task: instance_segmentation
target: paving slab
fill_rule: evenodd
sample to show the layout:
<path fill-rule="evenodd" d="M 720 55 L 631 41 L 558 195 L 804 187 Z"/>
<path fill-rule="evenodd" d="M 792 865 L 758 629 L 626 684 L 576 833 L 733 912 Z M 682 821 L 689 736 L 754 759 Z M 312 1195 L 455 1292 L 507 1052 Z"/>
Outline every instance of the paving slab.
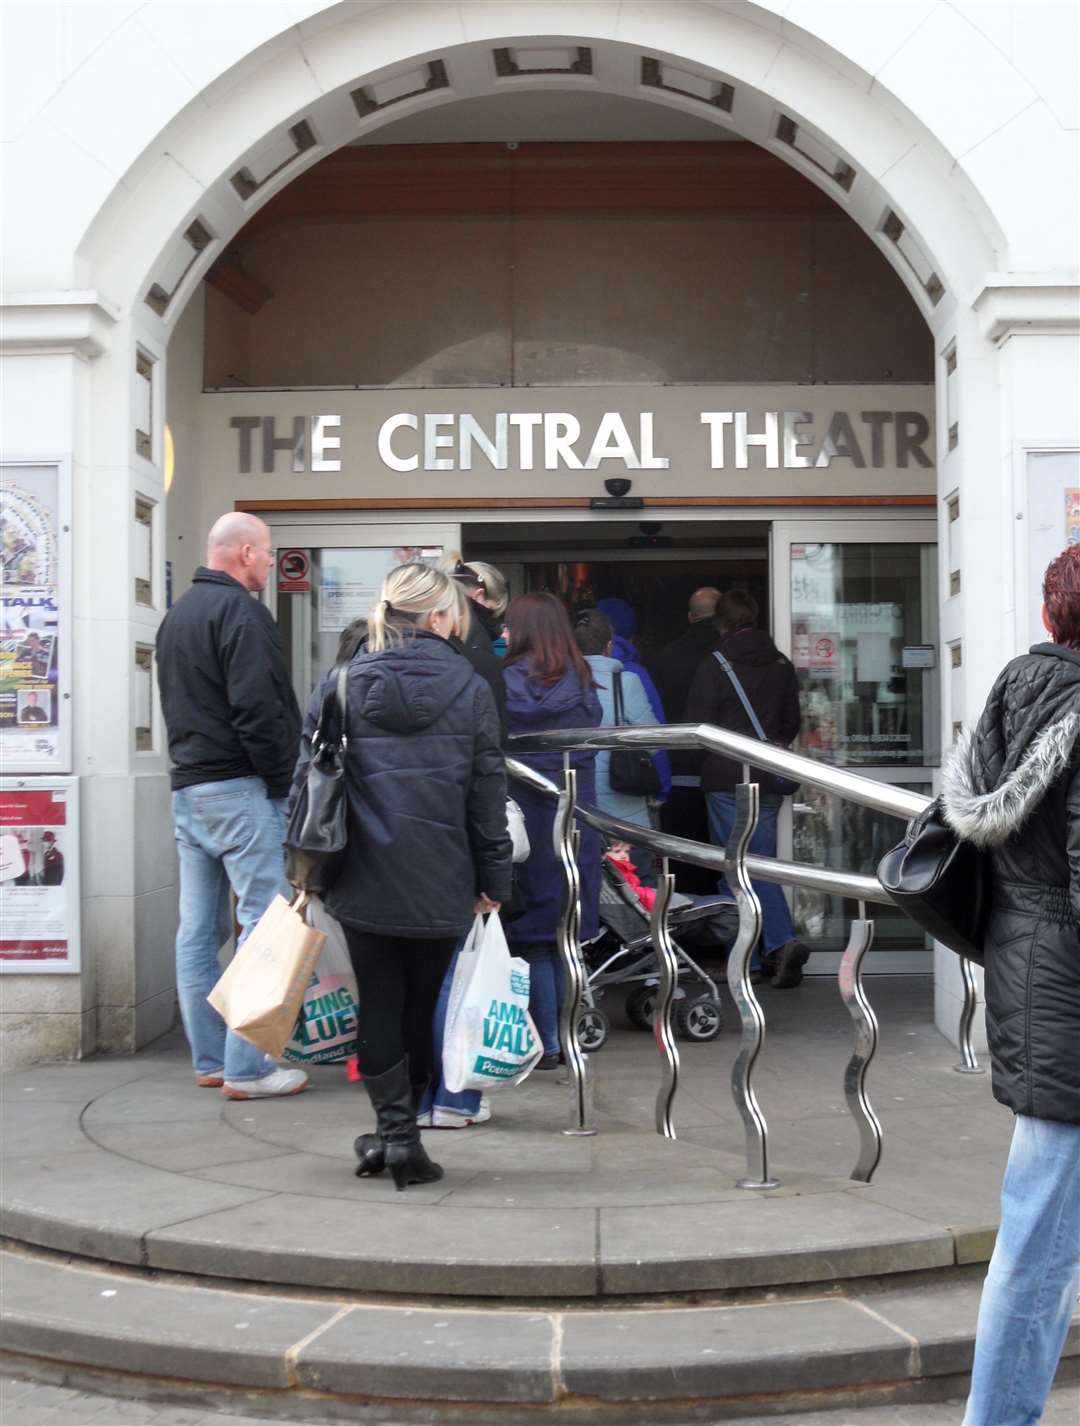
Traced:
<path fill-rule="evenodd" d="M 297 1378 L 301 1385 L 332 1393 L 447 1401 L 545 1403 L 555 1400 L 556 1322 L 547 1314 L 452 1311 L 379 1311 L 355 1309 L 343 1316 L 297 1354 Z"/>
<path fill-rule="evenodd" d="M 646 1209 L 600 1208 L 600 1282 L 604 1293 L 622 1293 L 722 1289 L 809 1282 L 952 1265 L 953 1243 L 950 1233 L 892 1209 L 861 1199 L 857 1190 L 833 1195 L 794 1196 L 782 1199 L 755 1196 L 749 1203 L 720 1202 L 706 1205 L 688 1205 L 677 1214 L 657 1214 Z"/>
<path fill-rule="evenodd" d="M 569 1392 L 625 1401 L 736 1396 L 758 1392 L 813 1389 L 903 1379 L 911 1373 L 911 1345 L 896 1331 L 840 1299 L 805 1302 L 642 1313 L 610 1311 L 564 1317 L 560 1359 L 562 1380 Z M 646 1314 L 648 1318 L 648 1351 L 642 1350 Z"/>
<path fill-rule="evenodd" d="M 199 1290 L 89 1271 L 75 1267 L 4 1254 L 5 1305 L 3 1319 L 5 1349 L 88 1366 L 159 1376 L 239 1385 L 285 1387 L 292 1381 L 286 1353 L 333 1319 L 338 1307 L 206 1288 Z"/>
<path fill-rule="evenodd" d="M 62 1251 L 124 1263 L 140 1263 L 143 1259 L 143 1237 L 152 1229 L 212 1213 L 265 1196 L 251 1190 L 193 1180 L 124 1160 L 100 1150 L 18 1158 L 3 1163 L 3 1231 L 8 1238 Z"/>
<path fill-rule="evenodd" d="M 73 1153 L 96 1148 L 83 1132 L 80 1122 L 80 1106 L 76 1101 L 41 1100 L 9 1101 L 0 1106 L 0 1160 Z"/>
<path fill-rule="evenodd" d="M 152 1167 L 179 1173 L 192 1172 L 240 1162 L 255 1162 L 287 1156 L 290 1150 L 238 1132 L 223 1121 L 202 1118 L 189 1121 L 173 1119 L 165 1123 L 116 1123 L 94 1124 L 92 1143 L 116 1155 Z M 254 1187 L 265 1187 L 268 1171 L 255 1179 Z M 275 1179 L 271 1186 L 276 1189 L 278 1185 Z"/>
<path fill-rule="evenodd" d="M 447 1214 L 422 1204 L 374 1202 L 359 1191 L 353 1200 L 321 1199 L 314 1210 L 310 1198 L 284 1194 L 257 1199 L 219 1213 L 192 1217 L 185 1223 L 146 1234 L 147 1265 L 184 1272 L 366 1292 L 575 1297 L 597 1293 L 595 1210 L 463 1209 Z M 352 1180 L 360 1190 L 370 1181 Z"/>

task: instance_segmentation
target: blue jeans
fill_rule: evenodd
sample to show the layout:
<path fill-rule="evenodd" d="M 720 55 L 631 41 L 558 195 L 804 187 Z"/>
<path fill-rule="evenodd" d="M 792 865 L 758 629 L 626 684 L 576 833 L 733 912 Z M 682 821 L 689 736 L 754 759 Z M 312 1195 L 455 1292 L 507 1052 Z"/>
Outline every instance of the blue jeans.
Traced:
<path fill-rule="evenodd" d="M 754 881 L 752 885 L 761 903 L 762 917 L 762 930 L 758 949 L 753 952 L 752 965 L 756 968 L 760 965 L 759 950 L 767 955 L 794 939 L 794 930 L 788 905 L 780 884 Z M 777 848 L 777 821 L 782 799 L 776 795 L 761 795 L 758 824 L 746 850 L 763 855 L 775 856 Z M 714 791 L 706 793 L 710 835 L 713 845 L 725 847 L 734 827 L 736 801 L 733 793 Z M 725 878 L 721 877 L 717 883 L 720 894 L 730 894 Z"/>
<path fill-rule="evenodd" d="M 555 947 L 547 944 L 513 946 L 512 954 L 526 960 L 530 967 L 530 991 L 529 1010 L 542 1043 L 544 1055 L 558 1055 L 561 1051 L 559 1018 L 561 1004 L 565 994 L 562 967 Z"/>
<path fill-rule="evenodd" d="M 454 951 L 440 989 L 433 1020 L 433 1043 L 435 1074 L 421 1101 L 420 1112 L 424 1113 L 436 1107 L 454 1112 L 466 1117 L 476 1114 L 480 1107 L 481 1092 L 474 1090 L 450 1092 L 443 1083 L 441 1070 L 447 1011 L 454 974 L 464 942 L 464 937 Z"/>
<path fill-rule="evenodd" d="M 172 807 L 180 866 L 179 925 L 176 943 L 177 988 L 181 1015 L 197 1074 L 223 1073 L 229 1081 L 254 1080 L 274 1069 L 274 1061 L 230 1030 L 206 998 L 220 975 L 219 948 L 231 933 L 230 884 L 236 895 L 241 945 L 277 894 L 290 895 L 284 875 L 283 841 L 286 823 L 285 799 L 270 799 L 261 778 L 251 777 L 195 785 L 172 793 Z"/>
<path fill-rule="evenodd" d="M 984 1285 L 978 1321 L 971 1391 L 963 1426 L 1034 1426 L 1039 1420 L 1054 1377 L 1080 1289 L 1080 1125 L 1051 1121 L 1018 1115 L 1003 1183 L 1001 1224 Z"/>

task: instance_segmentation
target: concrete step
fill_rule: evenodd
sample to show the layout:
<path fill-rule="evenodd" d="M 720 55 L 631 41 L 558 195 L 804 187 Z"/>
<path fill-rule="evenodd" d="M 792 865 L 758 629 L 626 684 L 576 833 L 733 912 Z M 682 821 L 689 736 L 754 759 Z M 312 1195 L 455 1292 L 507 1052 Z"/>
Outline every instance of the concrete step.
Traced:
<path fill-rule="evenodd" d="M 304 1294 L 246 1286 L 214 1287 L 197 1278 L 102 1266 L 58 1255 L 7 1249 L 0 1256 L 6 1303 L 2 1320 L 6 1364 L 60 1367 L 76 1381 L 123 1379 L 129 1392 L 152 1398 L 157 1393 L 220 1404 L 222 1390 L 248 1414 L 315 1422 L 339 1419 L 486 1423 L 533 1421 L 543 1423 L 720 1420 L 739 1414 L 932 1399 L 957 1388 L 971 1361 L 981 1271 L 970 1268 L 791 1290 L 609 1307 L 569 1304 L 557 1309 L 509 1300 L 495 1304 L 408 1302 L 341 1294 Z M 1067 1343 L 1068 1373 L 1080 1351 L 1080 1318 Z"/>

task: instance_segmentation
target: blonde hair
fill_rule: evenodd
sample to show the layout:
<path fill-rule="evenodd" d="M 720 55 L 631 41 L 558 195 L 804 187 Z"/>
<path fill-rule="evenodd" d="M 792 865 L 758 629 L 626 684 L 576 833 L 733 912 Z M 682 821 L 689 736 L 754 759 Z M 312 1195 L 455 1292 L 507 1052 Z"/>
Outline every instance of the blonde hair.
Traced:
<path fill-rule="evenodd" d="M 425 615 L 437 611 L 452 612 L 454 619 L 454 633 L 459 633 L 466 610 L 464 604 L 465 597 L 455 581 L 434 566 L 419 562 L 410 562 L 394 568 L 384 579 L 379 600 L 372 606 L 368 618 L 367 648 L 373 652 L 399 646 L 412 636 Z"/>
<path fill-rule="evenodd" d="M 467 567 L 475 573 L 482 582 L 488 602 L 487 606 L 496 617 L 504 614 L 509 602 L 509 592 L 508 581 L 502 572 L 493 565 L 478 561 L 469 561 Z"/>

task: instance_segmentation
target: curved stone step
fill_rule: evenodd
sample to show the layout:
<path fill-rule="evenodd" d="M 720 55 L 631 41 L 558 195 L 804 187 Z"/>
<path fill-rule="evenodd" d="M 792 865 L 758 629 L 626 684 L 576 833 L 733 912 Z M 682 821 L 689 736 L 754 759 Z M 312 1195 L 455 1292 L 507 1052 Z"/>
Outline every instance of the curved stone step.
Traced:
<path fill-rule="evenodd" d="M 101 1268 L 75 1260 L 8 1249 L 0 1257 L 5 1289 L 3 1339 L 7 1353 L 80 1370 L 126 1374 L 128 1389 L 146 1393 L 245 1387 L 244 1410 L 313 1421 L 336 1419 L 337 1407 L 347 1400 L 351 1419 L 387 1419 L 387 1402 L 396 1403 L 393 1419 L 455 1420 L 455 1405 L 468 1404 L 470 1421 L 513 1421 L 506 1408 L 527 1408 L 530 1421 L 631 1420 L 644 1410 L 651 1421 L 688 1419 L 708 1408 L 811 1401 L 921 1398 L 938 1378 L 952 1378 L 969 1370 L 979 1282 L 968 1273 L 922 1274 L 897 1283 L 855 1282 L 827 1293 L 760 1294 L 691 1305 L 550 1311 L 513 1303 L 490 1307 L 392 1304 L 349 1297 L 211 1287 L 197 1280 Z M 1080 1321 L 1070 1335 L 1067 1354 L 1080 1353 Z"/>
<path fill-rule="evenodd" d="M 7 1237 L 33 1245 L 102 1260 L 216 1277 L 331 1290 L 437 1295 L 562 1299 L 779 1286 L 938 1268 L 986 1259 L 992 1245 L 1001 1145 L 956 1157 L 935 1156 L 932 1176 L 900 1151 L 873 1186 L 822 1173 L 813 1138 L 832 1133 L 843 1150 L 851 1127 L 843 1113 L 812 1127 L 798 1160 L 773 1155 L 783 1186 L 769 1195 L 739 1190 L 741 1132 L 687 1096 L 675 1143 L 655 1136 L 641 1103 L 601 1105 L 601 1133 L 592 1141 L 560 1135 L 566 1091 L 548 1082 L 521 1086 L 507 1115 L 468 1133 L 431 1134 L 426 1141 L 447 1169 L 443 1181 L 399 1195 L 388 1178 L 358 1181 L 353 1174 L 350 1130 L 367 1127 L 365 1100 L 338 1070 L 316 1074 L 316 1089 L 297 1098 L 259 1104 L 231 1103 L 193 1085 L 182 1052 L 37 1070 L 6 1079 L 1 1203 Z M 924 1133 L 945 1133 L 973 1096 L 970 1083 L 953 1076 L 946 1086 L 965 1098 L 935 1111 Z M 629 1037 L 625 1053 L 640 1056 L 640 1038 Z"/>

